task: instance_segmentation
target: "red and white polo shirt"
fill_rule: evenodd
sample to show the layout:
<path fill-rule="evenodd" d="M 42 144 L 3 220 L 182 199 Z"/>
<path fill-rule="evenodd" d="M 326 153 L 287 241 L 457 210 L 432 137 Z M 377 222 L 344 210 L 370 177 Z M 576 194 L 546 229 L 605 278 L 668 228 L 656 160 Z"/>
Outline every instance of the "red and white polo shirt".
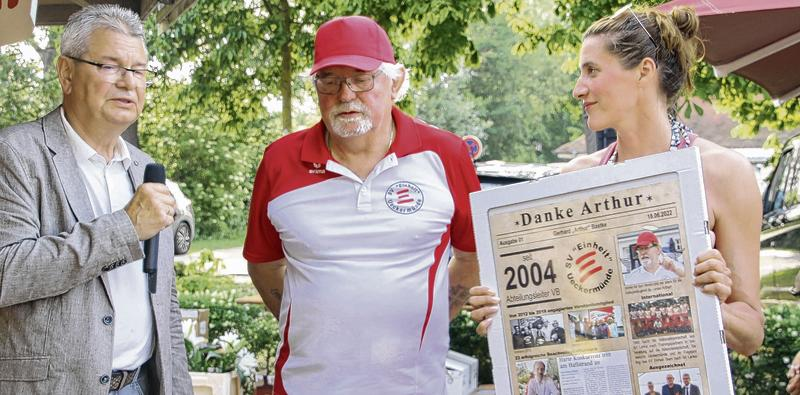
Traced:
<path fill-rule="evenodd" d="M 413 119 L 394 107 L 392 114 L 398 131 L 387 155 L 363 181 L 348 169 L 333 160 L 325 144 L 323 123 L 283 137 L 269 146 L 257 171 L 243 256 L 250 262 L 270 262 L 286 257 L 287 265 L 280 316 L 281 339 L 276 366 L 276 394 L 442 394 L 445 390 L 445 359 L 449 344 L 448 285 L 447 268 L 450 244 L 462 251 L 475 251 L 468 195 L 480 187 L 465 144 L 457 136 Z"/>

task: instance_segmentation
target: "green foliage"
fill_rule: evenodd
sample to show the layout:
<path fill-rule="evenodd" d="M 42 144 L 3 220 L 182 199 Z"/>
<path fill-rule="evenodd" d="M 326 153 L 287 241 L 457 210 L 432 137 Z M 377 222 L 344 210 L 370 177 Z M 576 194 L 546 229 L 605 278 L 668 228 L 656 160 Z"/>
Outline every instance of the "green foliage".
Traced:
<path fill-rule="evenodd" d="M 189 253 L 199 252 L 205 249 L 215 250 L 220 249 L 225 249 L 237 247 L 241 247 L 244 244 L 245 232 L 243 228 L 238 235 L 234 235 L 229 238 L 218 238 L 198 240 L 193 241 L 190 248 Z"/>
<path fill-rule="evenodd" d="M 236 303 L 237 298 L 254 293 L 254 289 L 237 288 L 225 290 L 216 290 L 212 289 L 191 293 L 180 293 L 179 298 L 181 308 L 189 308 L 193 309 L 204 308 L 209 309 L 209 338 L 211 346 L 199 345 L 199 348 L 187 349 L 187 357 L 195 361 L 194 369 L 206 372 L 210 367 L 215 371 L 231 371 L 231 365 L 237 360 L 236 355 L 244 348 L 255 355 L 258 368 L 270 372 L 274 370 L 275 357 L 279 340 L 278 322 L 261 305 L 243 304 Z M 225 343 L 224 336 L 236 333 L 241 340 L 229 349 L 222 349 L 221 345 Z"/>
<path fill-rule="evenodd" d="M 164 163 L 171 178 L 178 182 L 194 205 L 199 239 L 237 236 L 246 227 L 249 204 L 255 171 L 265 147 L 282 134 L 279 120 L 262 104 L 278 90 L 280 66 L 275 61 L 280 43 L 287 36 L 281 36 L 276 16 L 262 9 L 259 2 L 223 1 L 206 1 L 200 0 L 167 31 L 159 32 L 152 19 L 147 21 L 149 49 L 163 70 L 174 70 L 183 64 L 193 71 L 179 81 L 173 81 L 162 73 L 156 85 L 149 90 L 147 106 L 140 122 L 140 141 L 143 149 Z"/>
<path fill-rule="evenodd" d="M 143 150 L 165 165 L 169 177 L 178 183 L 186 195 L 192 199 L 199 238 L 234 236 L 240 234 L 246 225 L 253 178 L 262 153 L 267 144 L 278 136 L 277 132 L 267 132 L 277 130 L 277 121 L 264 110 L 260 118 L 250 117 L 245 120 L 241 114 L 234 116 L 207 103 L 196 106 L 181 97 L 191 88 L 184 84 L 162 80 L 149 90 L 145 111 L 139 122 L 140 144 Z"/>
<path fill-rule="evenodd" d="M 190 372 L 202 372 L 215 373 L 236 372 L 245 393 L 249 395 L 254 394 L 258 364 L 253 353 L 247 349 L 248 342 L 239 338 L 237 332 L 228 332 L 223 336 L 215 339 L 210 343 L 192 343 L 189 338 L 184 340 L 187 356 L 188 367 Z"/>
<path fill-rule="evenodd" d="M 470 34 L 479 52 L 481 62 L 476 68 L 432 82 L 415 97 L 419 116 L 427 121 L 460 134 L 475 134 L 483 140 L 484 154 L 481 160 L 498 159 L 521 162 L 547 162 L 556 160 L 551 151 L 582 133 L 581 112 L 571 94 L 574 77 L 560 70 L 566 56 L 545 56 L 543 48 L 528 54 L 517 54 L 512 49 L 519 38 L 507 25 L 503 18 L 497 17 L 487 22 L 474 25 L 470 29 Z"/>
<path fill-rule="evenodd" d="M 768 305 L 764 311 L 766 320 L 764 344 L 753 357 L 749 358 L 733 353 L 732 358 L 732 366 L 737 393 L 742 395 L 757 394 L 773 394 L 784 393 L 787 384 L 786 373 L 791 362 L 796 352 L 800 351 L 800 306 L 794 303 Z"/>
<path fill-rule="evenodd" d="M 733 75 L 722 78 L 716 78 L 710 65 L 702 61 L 697 70 L 694 78 L 695 90 L 693 95 L 709 102 L 713 102 L 726 111 L 743 126 L 732 132 L 735 136 L 754 136 L 762 126 L 775 130 L 789 130 L 800 125 L 800 99 L 795 98 L 776 108 L 768 95 L 760 86 L 746 79 Z M 538 24 L 524 13 L 515 12 L 522 7 L 515 1 L 501 1 L 499 9 L 508 15 L 511 26 L 524 37 L 518 47 L 521 51 L 532 52 L 541 44 L 545 45 L 550 53 L 567 53 L 576 58 L 582 38 L 582 33 L 596 20 L 611 14 L 630 1 L 626 0 L 553 0 L 551 10 L 556 19 L 544 24 Z M 650 6 L 664 3 L 658 0 L 633 1 L 636 6 Z M 524 4 L 534 3 L 541 6 L 539 1 L 527 0 Z"/>
<path fill-rule="evenodd" d="M 180 293 L 180 303 L 182 308 L 210 308 L 209 339 L 216 339 L 232 330 L 239 334 L 247 343 L 250 350 L 259 353 L 263 352 L 270 357 L 274 356 L 279 337 L 278 336 L 277 322 L 271 314 L 267 312 L 262 305 L 244 304 L 237 304 L 235 299 L 253 294 L 255 289 L 237 288 L 238 289 L 218 290 L 212 289 L 190 293 Z"/>
<path fill-rule="evenodd" d="M 456 74 L 463 58 L 470 64 L 476 64 L 478 60 L 477 50 L 467 33 L 467 27 L 473 22 L 482 21 L 494 15 L 495 7 L 493 1 L 481 0 L 440 0 L 409 2 L 396 0 L 378 2 L 362 0 L 360 6 L 352 6 L 357 2 L 341 0 L 337 3 L 349 6 L 341 9 L 341 15 L 352 14 L 360 14 L 372 16 L 386 29 L 395 47 L 398 60 L 415 70 L 416 78 L 435 77 L 443 73 Z"/>
<path fill-rule="evenodd" d="M 61 28 L 37 28 L 37 31 L 44 32 L 47 36 L 47 40 L 43 45 L 32 39 L 12 45 L 3 46 L 0 52 L 0 84 L 2 91 L 0 98 L 0 128 L 20 123 L 31 121 L 45 115 L 56 107 L 61 101 L 61 92 L 54 65 L 55 46 L 60 35 Z M 23 56 L 23 46 L 36 50 L 39 55 L 39 59 L 29 60 Z"/>
<path fill-rule="evenodd" d="M 476 60 L 476 51 L 464 32 L 470 22 L 483 19 L 487 12 L 493 12 L 494 4 L 487 0 L 438 0 L 427 2 L 325 0 L 311 3 L 301 2 L 292 5 L 280 0 L 263 0 L 259 2 L 244 2 L 233 0 L 200 0 L 167 31 L 162 34 L 150 33 L 149 38 L 151 49 L 167 71 L 186 62 L 194 63 L 193 79 L 203 84 L 192 84 L 188 99 L 194 102 L 210 100 L 221 103 L 224 113 L 241 113 L 241 105 L 229 98 L 239 96 L 251 99 L 246 105 L 260 104 L 261 99 L 277 92 L 284 77 L 285 44 L 288 44 L 290 60 L 289 67 L 294 94 L 305 86 L 297 76 L 309 68 L 313 59 L 314 32 L 321 23 L 336 16 L 355 14 L 371 16 L 386 29 L 393 41 L 399 59 L 419 72 L 421 76 L 434 76 L 444 72 L 455 72 L 462 56 Z"/>
<path fill-rule="evenodd" d="M 189 371 L 196 372 L 203 372 L 218 373 L 234 371 L 236 368 L 236 359 L 237 353 L 241 348 L 238 350 L 234 348 L 229 344 L 207 344 L 203 343 L 195 345 L 187 339 L 185 339 Z"/>
<path fill-rule="evenodd" d="M 308 80 L 300 76 L 312 63 L 314 33 L 319 24 L 337 15 L 358 14 L 372 16 L 387 30 L 397 50 L 398 59 L 416 70 L 419 76 L 431 76 L 446 71 L 455 71 L 463 55 L 475 59 L 475 50 L 465 33 L 468 24 L 494 10 L 490 0 L 407 2 L 397 0 L 380 2 L 329 0 L 289 4 L 287 0 L 267 0 L 248 2 L 233 0 L 200 0 L 167 31 L 159 32 L 152 18 L 147 23 L 147 38 L 150 51 L 163 72 L 186 66 L 192 70 L 188 79 L 180 82 L 172 81 L 162 74 L 158 84 L 149 90 L 147 107 L 140 123 L 140 142 L 145 150 L 166 165 L 169 174 L 194 202 L 199 238 L 231 236 L 245 227 L 253 175 L 265 146 L 280 136 L 291 131 L 285 119 L 281 122 L 263 105 L 267 101 L 292 101 L 292 97 L 310 96 Z M 296 108 L 290 118 L 298 119 L 304 115 Z"/>
<path fill-rule="evenodd" d="M 152 20 L 148 21 L 149 30 L 148 41 L 151 51 L 164 70 L 172 70 L 184 64 L 190 64 L 192 68 L 191 83 L 186 85 L 179 98 L 186 105 L 202 108 L 205 113 L 222 115 L 227 126 L 239 129 L 254 121 L 269 117 L 261 101 L 279 91 L 281 78 L 281 46 L 288 40 L 300 43 L 290 55 L 295 64 L 292 70 L 295 74 L 308 65 L 311 55 L 309 43 L 313 43 L 311 25 L 300 23 L 291 25 L 288 32 L 283 26 L 283 16 L 280 1 L 245 2 L 236 0 L 200 0 L 191 8 L 167 31 L 158 33 Z M 293 19 L 305 11 L 310 23 L 314 23 L 324 15 L 324 10 L 306 10 L 302 7 L 288 9 Z M 269 142 L 279 134 L 273 133 Z"/>
<path fill-rule="evenodd" d="M 251 284 L 238 284 L 228 277 L 218 275 L 218 271 L 221 267 L 221 261 L 208 251 L 203 251 L 199 259 L 183 264 L 176 263 L 177 285 L 180 308 L 209 309 L 209 345 L 193 346 L 187 353 L 195 368 L 205 372 L 209 368 L 222 371 L 230 371 L 231 362 L 236 360 L 235 355 L 244 348 L 255 354 L 259 367 L 271 371 L 274 365 L 274 358 L 279 340 L 278 324 L 274 317 L 260 305 L 236 303 L 236 299 L 257 293 Z M 239 341 L 231 340 L 231 332 L 238 335 Z"/>
<path fill-rule="evenodd" d="M 493 123 L 486 118 L 484 105 L 482 99 L 474 96 L 469 90 L 470 75 L 466 70 L 454 75 L 445 75 L 436 81 L 432 81 L 426 84 L 414 94 L 414 99 L 417 116 L 426 122 L 462 136 L 467 135 L 474 135 L 486 142 L 486 131 Z"/>
<path fill-rule="evenodd" d="M 492 121 L 492 126 L 487 130 L 486 151 L 486 159 L 499 159 L 522 162 L 549 162 L 555 160 L 552 150 L 582 133 L 581 112 L 576 101 L 570 97 L 575 77 L 560 70 L 566 56 L 546 56 L 542 48 L 526 54 L 515 54 L 512 49 L 519 38 L 498 16 L 489 24 L 475 24 L 473 34 L 482 58 L 481 64 L 473 73 L 470 88 L 473 95 L 484 98 L 486 117 Z"/>
<path fill-rule="evenodd" d="M 187 263 L 175 261 L 176 283 L 176 287 L 179 293 L 195 293 L 210 289 L 219 290 L 235 290 L 243 287 L 237 285 L 230 277 L 224 276 L 219 276 L 219 271 L 224 268 L 224 264 L 222 260 L 213 256 L 212 250 L 202 250 L 198 258 Z M 250 290 L 247 286 L 244 290 Z"/>
<path fill-rule="evenodd" d="M 793 268 L 788 268 L 775 271 L 762 277 L 760 282 L 762 287 L 766 286 L 777 287 L 793 287 L 795 278 L 800 268 L 795 267 Z"/>
<path fill-rule="evenodd" d="M 491 368 L 491 358 L 489 354 L 488 343 L 485 337 L 479 336 L 476 332 L 476 324 L 471 319 L 469 314 L 466 310 L 462 310 L 451 322 L 449 331 L 450 335 L 450 349 L 477 358 L 479 362 L 479 383 L 493 383 Z"/>

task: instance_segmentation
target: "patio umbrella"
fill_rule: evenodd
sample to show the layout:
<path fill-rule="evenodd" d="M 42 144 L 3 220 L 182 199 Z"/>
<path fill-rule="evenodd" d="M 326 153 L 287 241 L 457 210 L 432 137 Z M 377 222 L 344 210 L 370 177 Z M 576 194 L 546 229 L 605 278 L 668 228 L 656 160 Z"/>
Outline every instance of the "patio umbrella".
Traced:
<path fill-rule="evenodd" d="M 0 46 L 25 40 L 33 35 L 34 22 L 36 18 L 37 4 L 37 0 L 0 0 Z"/>
<path fill-rule="evenodd" d="M 669 11 L 676 6 L 691 6 L 695 8 L 700 20 L 700 30 L 706 46 L 705 60 L 713 66 L 717 76 L 722 77 L 733 73 L 751 80 L 764 87 L 778 104 L 800 95 L 800 0 L 674 0 L 659 6 L 662 11 Z"/>

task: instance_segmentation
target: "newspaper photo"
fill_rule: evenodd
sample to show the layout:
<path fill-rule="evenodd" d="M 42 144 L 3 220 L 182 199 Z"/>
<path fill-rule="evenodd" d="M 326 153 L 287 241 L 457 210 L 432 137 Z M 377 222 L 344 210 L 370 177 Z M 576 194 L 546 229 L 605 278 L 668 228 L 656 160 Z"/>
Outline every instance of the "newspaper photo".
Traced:
<path fill-rule="evenodd" d="M 701 292 L 692 285 L 696 254 L 711 248 L 699 155 L 696 149 L 685 149 L 590 169 L 479 192 L 471 195 L 482 284 L 494 289 L 501 303 L 488 335 L 497 394 L 567 394 L 671 394 L 712 395 L 733 393 L 718 299 Z"/>

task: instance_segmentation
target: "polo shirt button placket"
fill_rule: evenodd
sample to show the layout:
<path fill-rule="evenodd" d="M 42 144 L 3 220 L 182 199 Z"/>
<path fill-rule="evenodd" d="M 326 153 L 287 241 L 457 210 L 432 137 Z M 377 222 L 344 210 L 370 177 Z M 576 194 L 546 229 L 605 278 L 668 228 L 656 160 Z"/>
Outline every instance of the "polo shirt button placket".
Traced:
<path fill-rule="evenodd" d="M 358 193 L 357 201 L 357 205 L 360 211 L 365 211 L 363 210 L 369 211 L 371 204 L 369 190 L 369 186 L 365 183 L 360 185 Z"/>

